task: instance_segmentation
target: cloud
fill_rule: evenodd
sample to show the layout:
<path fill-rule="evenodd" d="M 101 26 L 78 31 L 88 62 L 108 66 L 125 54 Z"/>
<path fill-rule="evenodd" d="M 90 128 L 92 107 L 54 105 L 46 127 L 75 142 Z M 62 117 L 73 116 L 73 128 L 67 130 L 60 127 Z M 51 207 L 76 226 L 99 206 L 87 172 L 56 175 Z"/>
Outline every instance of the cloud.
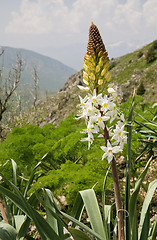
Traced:
<path fill-rule="evenodd" d="M 144 3 L 143 0 L 128 0 L 123 4 L 118 0 L 101 0 L 97 1 L 93 0 L 74 0 L 72 6 L 68 7 L 66 4 L 66 0 L 22 0 L 20 8 L 20 12 L 12 12 L 12 18 L 7 27 L 6 28 L 6 33 L 17 33 L 36 34 L 53 33 L 51 32 L 63 33 L 65 32 L 70 33 L 74 32 L 75 33 L 84 31 L 85 27 L 89 26 L 90 21 L 93 20 L 97 23 L 96 24 L 101 26 L 105 29 L 115 30 L 118 28 L 119 31 L 130 30 L 134 29 L 135 33 L 140 28 L 142 24 L 146 24 L 147 27 L 154 26 L 156 25 L 157 0 L 146 0 Z"/>
<path fill-rule="evenodd" d="M 111 43 L 110 42 L 109 47 L 114 48 L 116 48 L 122 45 L 123 45 L 124 41 L 119 41 L 117 42 Z"/>
<path fill-rule="evenodd" d="M 56 26 L 55 26 L 58 21 L 62 10 L 63 15 L 66 11 L 66 7 L 64 6 L 64 2 L 61 0 L 56 0 L 58 1 L 52 0 L 46 0 L 48 1 L 40 0 L 35 1 L 27 0 L 21 0 L 20 12 L 12 12 L 12 19 L 6 28 L 6 32 L 9 33 L 16 33 L 37 34 L 41 34 L 48 33 L 54 30 L 55 30 Z"/>
<path fill-rule="evenodd" d="M 146 23 L 148 27 L 155 27 L 157 22 L 157 1 L 155 0 L 149 0 L 148 2 L 147 0 L 143 6 L 143 15 Z"/>
<path fill-rule="evenodd" d="M 87 42 L 88 34 L 87 32 L 91 21 L 92 21 L 97 25 L 104 40 L 110 48 L 122 48 L 123 43 L 127 46 L 134 48 L 147 41 L 148 42 L 155 38 L 155 33 L 157 18 L 156 11 L 157 13 L 157 0 L 151 0 L 101 0 L 97 1 L 93 0 L 70 0 L 71 6 L 67 4 L 67 0 L 21 0 L 20 10 L 16 12 L 12 12 L 12 18 L 6 27 L 6 33 L 21 35 L 28 34 L 30 38 L 34 38 L 34 42 L 37 41 L 39 42 L 43 40 L 43 44 L 47 45 L 48 43 L 62 45 Z M 40 41 L 36 40 L 37 37 Z"/>

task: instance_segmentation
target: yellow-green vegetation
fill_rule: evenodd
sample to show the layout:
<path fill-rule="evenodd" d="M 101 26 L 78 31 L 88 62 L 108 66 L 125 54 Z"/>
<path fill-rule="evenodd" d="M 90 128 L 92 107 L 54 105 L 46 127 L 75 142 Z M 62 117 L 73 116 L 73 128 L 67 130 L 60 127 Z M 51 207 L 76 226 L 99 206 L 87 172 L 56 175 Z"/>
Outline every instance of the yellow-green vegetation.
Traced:
<path fill-rule="evenodd" d="M 1 170 L 5 175 L 11 179 L 12 174 L 11 171 L 11 166 L 9 162 L 3 167 L 6 161 L 11 158 L 15 160 L 18 165 L 18 173 L 28 177 L 33 168 L 47 152 L 47 156 L 42 161 L 41 167 L 42 167 L 41 175 L 34 187 L 44 186 L 54 191 L 55 196 L 64 195 L 69 205 L 73 203 L 75 196 L 78 190 L 82 190 L 88 188 L 92 188 L 99 178 L 98 183 L 95 188 L 96 192 L 100 195 L 104 177 L 104 173 L 108 167 L 107 159 L 104 164 L 101 160 L 102 151 L 99 147 L 99 141 L 92 145 L 90 150 L 87 149 L 87 143 L 79 140 L 84 137 L 81 131 L 85 126 L 83 122 L 76 120 L 74 116 L 72 115 L 65 120 L 60 122 L 59 126 L 56 127 L 51 124 L 47 124 L 41 128 L 37 126 L 30 125 L 14 128 L 7 136 L 0 146 L 0 154 Z M 156 107 L 152 108 L 150 103 L 143 103 L 143 97 L 137 96 L 135 99 L 135 112 L 152 121 L 154 115 L 149 112 L 156 113 Z M 139 142 L 140 132 L 132 135 L 132 156 L 135 160 L 141 151 L 142 151 L 144 144 Z M 131 98 L 121 105 L 121 109 L 124 113 L 126 117 L 129 115 L 129 107 L 132 100 Z M 111 176 L 110 176 L 107 189 L 111 191 L 112 187 L 111 180 Z M 134 113 L 136 121 L 143 122 L 145 121 Z M 127 146 L 125 146 L 123 152 L 125 159 L 127 154 Z M 143 167 L 145 162 L 137 162 L 137 166 Z"/>
<path fill-rule="evenodd" d="M 108 136 L 103 132 L 104 139 L 101 137 L 92 139 L 93 143 L 89 151 L 87 147 L 87 143 L 79 140 L 84 137 L 81 133 L 85 126 L 81 119 L 77 120 L 74 115 L 68 115 L 71 113 L 76 114 L 77 96 L 81 92 L 75 86 L 66 88 L 69 90 L 60 93 L 53 98 L 53 106 L 48 104 L 48 99 L 37 106 L 31 116 L 29 111 L 21 117 L 17 116 L 12 123 L 13 129 L 6 137 L 0 145 L 0 174 L 1 178 L 0 187 L 0 204 L 3 220 L 6 207 L 5 225 L 0 222 L 0 238 L 5 233 L 4 228 L 8 233 L 12 231 L 12 239 L 21 239 L 26 235 L 26 231 L 32 220 L 42 239 L 69 240 L 71 235 L 76 240 L 81 239 L 88 240 L 87 231 L 99 240 L 116 239 L 118 219 L 126 224 L 123 229 L 118 223 L 118 234 L 119 240 L 124 239 L 123 231 L 127 240 L 149 240 L 155 240 L 157 227 L 157 218 L 150 227 L 150 205 L 157 185 L 157 181 L 152 177 L 143 182 L 149 167 L 154 170 L 153 162 L 157 156 L 157 105 L 150 103 L 154 100 L 155 92 L 148 90 L 148 86 L 155 88 L 154 84 L 156 73 L 155 69 L 156 63 L 157 45 L 156 41 L 140 50 L 110 62 L 110 67 L 106 51 L 96 26 L 92 24 L 92 29 L 85 58 L 84 71 L 84 81 L 86 88 L 82 87 L 82 80 L 79 76 L 79 85 L 86 90 L 90 90 L 92 94 L 96 96 L 108 89 L 108 82 L 110 78 L 109 69 L 112 73 L 112 82 L 122 86 L 124 100 L 129 99 L 120 105 L 119 113 L 123 111 L 126 120 L 127 144 L 117 158 L 112 157 L 110 165 L 106 159 L 101 162 L 102 150 L 101 145 L 110 141 L 109 132 L 115 123 L 115 119 L 107 125 L 106 131 Z M 116 194 L 114 200 L 113 187 L 114 183 L 118 184 L 118 178 L 114 179 L 113 162 L 118 165 L 118 171 L 120 179 L 121 192 L 124 208 L 115 206 Z M 91 228 L 80 222 L 84 207 L 85 207 L 90 221 Z M 138 96 L 128 98 L 134 87 Z M 72 221 L 72 226 L 69 228 L 65 219 Z M 21 224 L 17 228 L 16 221 L 21 218 Z M 75 228 L 76 225 L 85 230 L 85 233 Z M 118 217 L 124 213 L 124 220 Z M 102 207 L 100 212 L 98 201 Z M 71 216 L 67 214 L 72 209 Z M 140 188 L 146 193 L 140 192 Z M 46 215 L 46 221 L 42 216 Z M 99 111 L 102 106 L 98 105 Z M 64 232 L 65 227 L 68 233 Z"/>
<path fill-rule="evenodd" d="M 137 90 L 138 87 L 141 83 L 142 82 L 146 91 L 144 95 L 144 101 L 147 102 L 152 102 L 156 100 L 157 98 L 157 85 L 156 87 L 157 79 L 157 73 L 155 69 L 157 68 L 157 51 L 156 44 L 157 40 L 132 53 L 127 54 L 121 57 L 116 59 L 112 59 L 110 62 L 110 66 L 112 78 L 112 80 L 115 84 L 119 84 L 123 86 L 122 89 L 126 95 L 124 99 L 125 100 L 132 94 L 134 89 Z M 151 61 L 147 61 L 147 56 L 150 50 L 150 48 L 153 53 L 154 57 Z"/>

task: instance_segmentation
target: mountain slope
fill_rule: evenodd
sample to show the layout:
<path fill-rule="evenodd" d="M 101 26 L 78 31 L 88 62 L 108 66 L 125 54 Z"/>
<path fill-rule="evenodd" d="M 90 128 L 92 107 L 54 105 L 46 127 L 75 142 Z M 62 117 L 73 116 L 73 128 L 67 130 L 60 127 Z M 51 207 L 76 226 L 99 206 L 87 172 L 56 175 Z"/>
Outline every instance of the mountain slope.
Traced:
<path fill-rule="evenodd" d="M 136 92 L 142 82 L 145 89 L 145 93 L 143 94 L 144 102 L 148 102 L 152 103 L 157 101 L 157 48 L 154 49 L 155 56 L 154 60 L 148 63 L 147 60 L 147 55 L 149 50 L 157 41 L 155 41 L 147 45 L 142 48 L 118 58 L 110 60 L 110 69 L 112 76 L 110 82 L 114 84 L 117 88 L 118 93 L 122 101 L 126 101 L 130 96 L 132 96 L 134 91 Z M 64 119 L 70 114 L 77 114 L 77 105 L 79 101 L 78 95 L 85 95 L 85 93 L 79 90 L 77 86 L 79 84 L 83 84 L 82 80 L 83 76 L 83 70 L 69 77 L 63 88 L 57 94 L 46 100 L 41 102 L 38 106 L 41 111 L 47 106 L 49 114 L 49 119 L 43 121 L 51 122 L 56 125 L 63 119 Z"/>
<path fill-rule="evenodd" d="M 146 102 L 152 103 L 157 101 L 157 49 L 155 49 L 155 59 L 148 63 L 147 60 L 147 54 L 149 50 L 153 45 L 152 43 L 132 53 L 127 54 L 124 56 L 114 59 L 110 60 L 110 68 L 112 76 L 110 83 L 114 83 L 117 88 L 121 101 L 124 101 L 132 95 L 135 90 L 136 93 L 142 81 L 144 86 L 145 92 L 143 95 L 143 99 L 142 105 Z M 20 116 L 16 118 L 16 122 L 11 125 L 15 126 L 27 124 L 36 124 L 42 127 L 44 124 L 51 123 L 57 126 L 59 122 L 67 117 L 71 114 L 76 114 L 78 110 L 77 106 L 79 102 L 79 98 L 78 95 L 84 96 L 86 93 L 79 90 L 77 85 L 83 84 L 82 77 L 83 79 L 83 70 L 75 74 L 71 75 L 66 82 L 59 92 L 52 96 L 42 100 L 38 101 L 35 112 L 33 108 L 32 108 L 25 112 L 20 114 Z"/>
<path fill-rule="evenodd" d="M 3 56 L 0 57 L 0 65 L 4 64 L 4 68 L 6 72 L 10 69 L 12 68 L 12 66 L 16 64 L 16 59 L 18 54 L 24 61 L 24 70 L 22 76 L 22 82 L 24 87 L 25 85 L 29 88 L 32 84 L 33 86 L 32 71 L 34 66 L 36 66 L 39 78 L 40 79 L 39 84 L 40 89 L 45 90 L 49 90 L 58 91 L 64 84 L 67 78 L 72 74 L 76 72 L 75 70 L 54 59 L 51 58 L 37 53 L 29 50 L 13 48 L 9 47 L 2 47 L 2 49 L 5 49 Z"/>

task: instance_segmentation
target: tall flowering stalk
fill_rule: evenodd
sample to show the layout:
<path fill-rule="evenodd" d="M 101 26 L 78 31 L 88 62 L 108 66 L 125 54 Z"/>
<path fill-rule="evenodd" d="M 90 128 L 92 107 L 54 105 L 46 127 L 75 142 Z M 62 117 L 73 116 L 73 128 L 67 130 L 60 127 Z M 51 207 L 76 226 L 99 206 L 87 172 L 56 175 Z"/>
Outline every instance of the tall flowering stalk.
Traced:
<path fill-rule="evenodd" d="M 121 199 L 115 158 L 115 154 L 121 152 L 126 141 L 126 133 L 124 130 L 125 122 L 124 115 L 120 113 L 117 107 L 117 94 L 113 86 L 109 83 L 111 76 L 109 70 L 109 58 L 98 29 L 97 26 L 92 23 L 89 29 L 89 39 L 87 47 L 87 51 L 84 59 L 83 70 L 83 81 L 86 86 L 78 86 L 82 91 L 87 91 L 87 95 L 83 98 L 80 96 L 80 118 L 85 118 L 87 128 L 82 132 L 87 133 L 87 137 L 81 140 L 84 141 L 88 141 L 88 149 L 96 138 L 103 137 L 105 142 L 105 146 L 100 146 L 104 153 L 101 159 L 108 158 L 108 161 L 111 165 L 114 187 L 115 200 L 116 204 L 116 209 L 118 221 L 118 236 L 119 240 L 124 239 L 123 212 Z M 113 122 L 115 123 L 111 126 Z"/>

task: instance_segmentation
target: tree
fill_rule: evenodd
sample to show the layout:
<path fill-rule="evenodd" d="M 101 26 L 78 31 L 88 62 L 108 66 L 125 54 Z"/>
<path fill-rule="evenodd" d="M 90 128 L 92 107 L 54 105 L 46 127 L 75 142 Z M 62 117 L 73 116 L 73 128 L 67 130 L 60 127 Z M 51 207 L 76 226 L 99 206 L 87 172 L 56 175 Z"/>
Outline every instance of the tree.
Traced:
<path fill-rule="evenodd" d="M 8 108 L 8 105 L 11 98 L 15 91 L 19 85 L 21 79 L 21 75 L 23 71 L 23 67 L 24 63 L 22 59 L 19 55 L 17 55 L 16 64 L 16 65 L 11 68 L 8 73 L 7 77 L 4 77 L 3 72 L 4 74 L 4 68 L 3 64 L 0 68 L 0 137 L 2 137 L 2 121 L 4 114 Z M 2 50 L 2 52 L 0 54 L 1 57 L 4 53 L 4 50 Z"/>

